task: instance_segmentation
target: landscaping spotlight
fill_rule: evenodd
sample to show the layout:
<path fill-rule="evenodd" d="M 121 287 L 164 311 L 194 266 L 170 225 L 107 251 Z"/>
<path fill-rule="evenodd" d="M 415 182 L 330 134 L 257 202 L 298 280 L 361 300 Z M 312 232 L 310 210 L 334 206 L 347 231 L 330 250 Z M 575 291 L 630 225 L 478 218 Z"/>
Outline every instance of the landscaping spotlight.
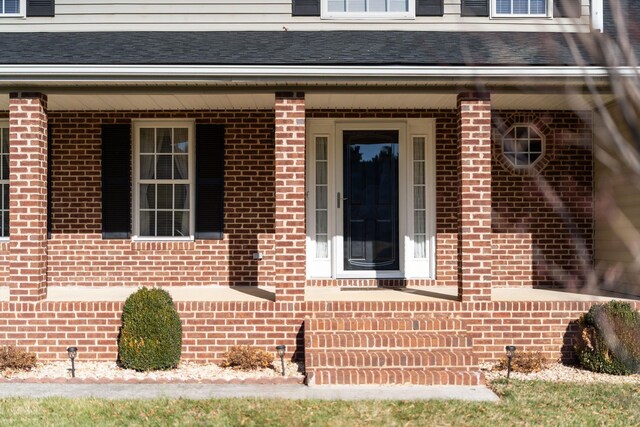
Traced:
<path fill-rule="evenodd" d="M 516 350 L 516 347 L 512 345 L 510 345 L 505 347 L 505 349 L 507 353 L 508 362 L 507 367 L 507 380 L 510 376 L 512 360 Z"/>
<path fill-rule="evenodd" d="M 284 357 L 286 349 L 286 346 L 284 345 L 279 345 L 275 347 L 281 360 L 282 368 L 282 376 L 285 376 L 285 368 Z"/>
<path fill-rule="evenodd" d="M 67 350 L 69 359 L 71 360 L 71 372 L 72 378 L 75 378 L 75 366 L 74 361 L 76 357 L 77 353 L 77 347 L 69 347 L 65 350 Z"/>

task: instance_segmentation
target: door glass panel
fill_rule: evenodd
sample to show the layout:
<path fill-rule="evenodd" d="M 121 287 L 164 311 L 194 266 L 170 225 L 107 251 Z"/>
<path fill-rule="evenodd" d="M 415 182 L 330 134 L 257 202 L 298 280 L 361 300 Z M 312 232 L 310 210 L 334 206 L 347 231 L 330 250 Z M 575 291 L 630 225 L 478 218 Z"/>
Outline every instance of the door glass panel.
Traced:
<path fill-rule="evenodd" d="M 383 131 L 344 131 L 343 137 L 344 145 L 343 185 L 344 189 L 344 270 L 399 270 L 398 207 L 398 131 L 381 130 Z"/>

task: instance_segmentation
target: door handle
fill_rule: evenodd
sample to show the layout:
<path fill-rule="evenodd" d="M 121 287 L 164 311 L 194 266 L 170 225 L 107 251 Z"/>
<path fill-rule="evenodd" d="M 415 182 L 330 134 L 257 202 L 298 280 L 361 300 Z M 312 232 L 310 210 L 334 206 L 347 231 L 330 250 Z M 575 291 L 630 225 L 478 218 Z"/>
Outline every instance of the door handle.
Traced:
<path fill-rule="evenodd" d="M 348 198 L 343 198 L 342 199 L 340 191 L 339 193 L 338 191 L 337 196 L 337 208 L 340 208 L 341 202 L 342 201 L 348 200 Z"/>

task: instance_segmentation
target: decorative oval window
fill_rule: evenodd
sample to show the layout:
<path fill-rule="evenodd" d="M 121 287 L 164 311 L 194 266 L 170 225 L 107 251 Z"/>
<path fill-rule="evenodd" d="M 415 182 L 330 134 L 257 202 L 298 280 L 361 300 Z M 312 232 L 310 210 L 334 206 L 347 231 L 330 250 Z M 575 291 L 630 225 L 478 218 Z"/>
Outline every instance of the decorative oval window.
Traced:
<path fill-rule="evenodd" d="M 503 154 L 507 161 L 514 167 L 519 169 L 531 167 L 535 164 L 543 157 L 545 148 L 544 137 L 535 126 L 523 124 L 512 125 L 504 135 L 502 141 L 502 148 Z"/>

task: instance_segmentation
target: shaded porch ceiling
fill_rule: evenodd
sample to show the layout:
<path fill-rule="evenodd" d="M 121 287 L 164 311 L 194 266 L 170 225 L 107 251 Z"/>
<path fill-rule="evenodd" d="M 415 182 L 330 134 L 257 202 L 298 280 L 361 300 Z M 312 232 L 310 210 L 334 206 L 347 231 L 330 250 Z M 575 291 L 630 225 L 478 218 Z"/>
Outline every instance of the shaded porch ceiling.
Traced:
<path fill-rule="evenodd" d="M 238 110 L 273 109 L 275 97 L 274 91 L 260 91 L 210 92 L 205 89 L 199 92 L 189 91 L 177 91 L 172 93 L 168 91 L 122 92 L 117 91 L 75 92 L 65 93 L 58 90 L 47 92 L 49 111 L 80 111 L 85 110 L 98 111 L 121 110 Z M 306 109 L 449 109 L 456 108 L 456 91 L 444 93 L 409 88 L 405 90 L 342 90 L 306 90 Z M 492 105 L 494 109 L 561 110 L 591 110 L 595 104 L 593 97 L 587 94 L 575 92 L 562 93 L 556 89 L 555 93 L 537 93 L 536 94 L 491 92 Z M 0 94 L 0 111 L 7 111 L 9 107 L 9 93 Z M 612 99 L 612 94 L 602 94 L 602 101 L 606 103 Z"/>

